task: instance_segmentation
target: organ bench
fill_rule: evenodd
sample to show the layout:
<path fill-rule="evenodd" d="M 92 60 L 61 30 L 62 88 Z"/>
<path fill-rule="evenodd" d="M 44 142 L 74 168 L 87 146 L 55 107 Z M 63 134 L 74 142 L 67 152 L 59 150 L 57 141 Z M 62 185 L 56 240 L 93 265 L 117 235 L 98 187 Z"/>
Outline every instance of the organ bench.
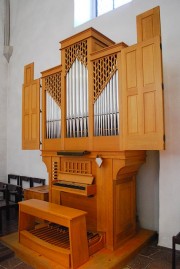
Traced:
<path fill-rule="evenodd" d="M 68 268 L 76 268 L 88 260 L 89 257 L 88 246 L 86 231 L 86 212 L 79 210 L 55 204 L 40 200 L 30 199 L 19 203 L 19 242 L 24 245 L 32 249 L 36 249 L 37 252 L 59 263 Z M 68 228 L 69 234 L 69 243 L 66 237 L 63 242 L 61 246 L 57 245 L 57 233 L 58 227 L 56 230 L 56 240 L 54 237 L 55 244 L 52 243 L 52 234 L 48 230 L 47 225 L 44 224 L 44 227 L 39 228 L 41 235 L 43 230 L 43 240 L 38 238 L 37 236 L 33 235 L 33 231 L 37 233 L 38 228 L 36 228 L 35 218 L 37 217 L 50 222 L 61 225 Z M 62 237 L 66 234 L 66 229 L 62 228 Z M 48 229 L 53 231 L 53 226 Z M 48 233 L 50 234 L 48 241 Z M 45 236 L 47 238 L 45 241 Z"/>

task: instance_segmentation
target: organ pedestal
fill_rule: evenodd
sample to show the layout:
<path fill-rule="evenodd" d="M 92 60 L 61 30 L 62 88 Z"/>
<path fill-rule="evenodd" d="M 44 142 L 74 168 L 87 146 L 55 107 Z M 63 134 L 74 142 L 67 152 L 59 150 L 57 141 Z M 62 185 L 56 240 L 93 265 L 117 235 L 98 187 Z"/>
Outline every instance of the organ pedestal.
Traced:
<path fill-rule="evenodd" d="M 90 231 L 103 232 L 106 236 L 105 246 L 111 249 L 115 249 L 136 232 L 136 189 L 135 176 L 139 168 L 145 161 L 145 151 L 138 151 L 124 152 L 117 152 L 119 153 L 107 152 L 102 152 L 101 155 L 103 162 L 100 168 L 98 166 L 96 162 L 96 153 L 91 153 L 88 157 L 84 156 L 80 157 L 58 156 L 52 156 L 49 152 L 44 153 L 43 160 L 45 162 L 49 172 L 50 188 L 50 201 L 54 203 L 83 210 L 87 212 L 86 220 L 87 222 L 87 230 Z M 82 190 L 72 188 L 72 189 L 54 185 L 54 180 L 58 179 L 59 171 L 61 171 L 69 176 L 69 182 L 73 180 L 74 175 L 80 178 L 88 174 L 94 176 L 93 184 L 95 187 L 95 192 L 89 195 L 82 195 Z M 91 184 L 86 185 L 91 186 Z"/>
<path fill-rule="evenodd" d="M 47 168 L 49 181 L 49 201 L 52 203 L 86 212 L 86 221 L 87 233 L 101 234 L 103 238 L 96 249 L 104 247 L 112 250 L 116 249 L 136 233 L 136 175 L 139 168 L 145 161 L 145 150 L 159 150 L 164 148 L 163 105 L 162 82 L 161 48 L 159 6 L 149 11 L 137 16 L 137 29 L 138 43 L 131 46 L 127 45 L 123 42 L 115 44 L 112 40 L 92 28 L 86 30 L 66 39 L 61 42 L 61 64 L 55 67 L 42 72 L 42 159 Z M 24 149 L 30 146 L 30 141 L 37 138 L 36 126 L 38 119 L 36 112 L 36 88 L 32 94 L 29 102 L 29 86 L 34 85 L 33 72 L 33 64 L 25 66 L 25 77 L 23 89 L 23 121 L 24 125 L 23 140 Z M 34 211 L 30 201 L 27 210 Z M 97 161 L 100 157 L 102 161 L 101 166 Z M 55 215 L 52 222 L 58 223 Z M 69 268 L 74 268 L 72 264 L 68 264 Z M 93 254 L 89 249 L 88 255 Z M 73 249 L 70 255 L 74 256 Z M 78 266 L 84 262 L 79 261 Z"/>

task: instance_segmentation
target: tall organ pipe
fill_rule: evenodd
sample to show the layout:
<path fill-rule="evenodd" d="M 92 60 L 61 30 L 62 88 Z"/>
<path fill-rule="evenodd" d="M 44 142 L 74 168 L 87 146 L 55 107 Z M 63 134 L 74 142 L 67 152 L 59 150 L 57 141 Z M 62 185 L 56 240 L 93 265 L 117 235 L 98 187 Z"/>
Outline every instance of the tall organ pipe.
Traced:
<path fill-rule="evenodd" d="M 76 59 L 67 73 L 66 78 L 66 131 L 67 137 L 79 137 L 88 136 L 88 123 L 87 119 L 88 115 L 88 86 L 87 88 L 88 83 L 87 78 L 88 78 L 87 73 L 87 68 L 80 61 Z"/>

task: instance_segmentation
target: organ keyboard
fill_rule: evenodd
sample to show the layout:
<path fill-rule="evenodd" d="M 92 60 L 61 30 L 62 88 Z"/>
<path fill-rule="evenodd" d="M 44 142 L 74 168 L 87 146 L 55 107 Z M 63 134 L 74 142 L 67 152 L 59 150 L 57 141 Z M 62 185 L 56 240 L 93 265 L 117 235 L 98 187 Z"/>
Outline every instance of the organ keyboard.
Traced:
<path fill-rule="evenodd" d="M 52 183 L 52 188 L 56 189 L 60 191 L 68 192 L 77 194 L 82 195 L 88 196 L 95 195 L 96 191 L 96 186 L 94 183 L 93 185 L 94 177 L 90 175 L 81 175 L 75 174 L 77 175 L 66 173 L 59 173 L 58 176 L 58 180 L 54 180 Z"/>

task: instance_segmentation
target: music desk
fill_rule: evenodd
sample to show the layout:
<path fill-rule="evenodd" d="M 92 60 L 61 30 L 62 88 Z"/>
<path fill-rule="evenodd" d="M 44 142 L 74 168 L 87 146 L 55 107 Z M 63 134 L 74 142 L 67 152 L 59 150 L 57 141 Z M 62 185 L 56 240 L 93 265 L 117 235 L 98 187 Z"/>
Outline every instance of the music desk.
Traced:
<path fill-rule="evenodd" d="M 42 185 L 44 186 L 39 186 L 26 189 L 24 189 L 24 198 L 25 200 L 32 199 L 36 199 L 45 201 L 49 201 L 49 189 L 48 185 Z"/>

